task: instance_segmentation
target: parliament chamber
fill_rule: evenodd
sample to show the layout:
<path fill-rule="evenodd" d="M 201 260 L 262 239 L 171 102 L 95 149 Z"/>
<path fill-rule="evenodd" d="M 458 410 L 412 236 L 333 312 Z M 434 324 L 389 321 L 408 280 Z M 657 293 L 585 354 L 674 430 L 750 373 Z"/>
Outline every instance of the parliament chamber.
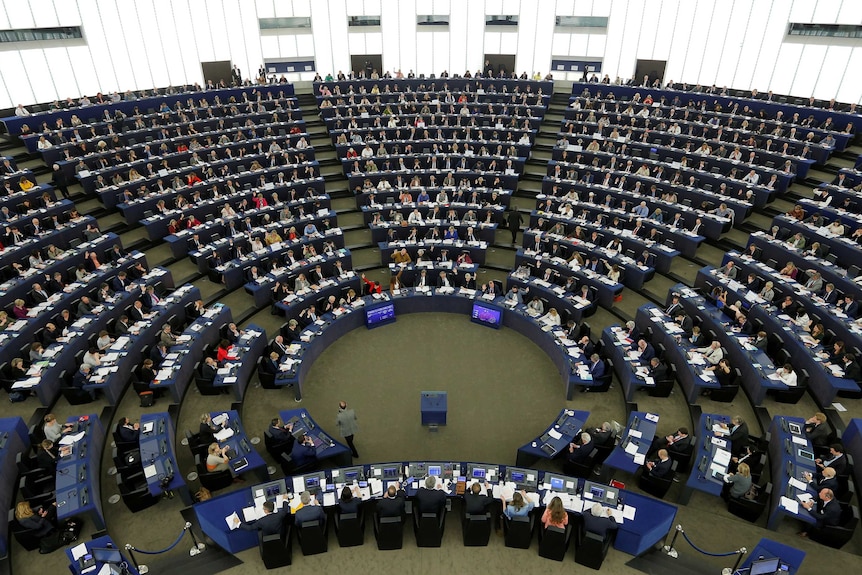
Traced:
<path fill-rule="evenodd" d="M 424 573 L 430 568 L 556 573 L 590 569 L 612 573 L 833 573 L 862 566 L 858 494 L 862 476 L 862 146 L 858 141 L 860 84 L 836 87 L 769 81 L 696 73 L 669 57 L 658 73 L 643 59 L 631 71 L 623 55 L 544 59 L 580 38 L 619 34 L 593 31 L 581 0 L 549 2 L 551 16 L 529 0 L 424 8 L 421 2 L 368 2 L 346 9 L 344 32 L 311 2 L 180 2 L 170 8 L 134 1 L 141 28 L 183 52 L 175 16 L 220 13 L 227 37 L 181 55 L 180 69 L 143 80 L 119 72 L 95 87 L 73 62 L 75 81 L 40 88 L 26 77 L 32 38 L 74 47 L 109 40 L 113 6 L 97 22 L 106 28 L 98 41 L 87 1 L 74 2 L 76 17 L 47 1 L 58 22 L 82 22 L 88 36 L 61 31 L 1 0 L 0 35 L 17 61 L 0 65 L 0 378 L 7 400 L 0 404 L 0 492 L 9 516 L 0 540 L 0 571 L 17 574 L 68 568 L 73 573 L 243 573 L 285 568 Z M 485 45 L 457 57 L 441 44 L 479 18 Z M 394 21 L 417 29 L 397 42 L 384 37 Z M 633 19 L 616 11 L 634 0 L 616 0 L 603 22 Z M 747 21 L 734 8 L 725 25 Z"/>

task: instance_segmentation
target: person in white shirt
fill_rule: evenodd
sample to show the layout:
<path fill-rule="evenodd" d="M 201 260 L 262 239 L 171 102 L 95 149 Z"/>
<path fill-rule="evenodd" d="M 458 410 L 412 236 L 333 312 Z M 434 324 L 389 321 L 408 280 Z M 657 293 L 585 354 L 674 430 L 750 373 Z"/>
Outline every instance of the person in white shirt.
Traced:
<path fill-rule="evenodd" d="M 547 313 L 540 318 L 540 321 L 548 325 L 557 326 L 561 326 L 561 317 L 555 308 L 550 308 Z"/>
<path fill-rule="evenodd" d="M 783 367 L 778 369 L 776 373 L 781 381 L 787 385 L 791 387 L 795 387 L 797 385 L 798 381 L 797 375 L 790 364 L 785 364 Z"/>
<path fill-rule="evenodd" d="M 414 209 L 408 217 L 408 223 L 412 225 L 420 225 L 424 222 L 421 214 L 418 209 Z"/>
<path fill-rule="evenodd" d="M 752 169 L 742 180 L 753 185 L 757 185 L 759 181 L 759 175 Z"/>
<path fill-rule="evenodd" d="M 716 340 L 711 343 L 709 347 L 701 348 L 697 348 L 695 351 L 702 354 L 704 358 L 712 365 L 717 365 L 721 360 L 724 357 L 720 342 Z"/>
<path fill-rule="evenodd" d="M 26 117 L 31 115 L 29 111 L 21 104 L 20 104 L 16 107 L 15 111 L 15 115 L 18 117 Z"/>

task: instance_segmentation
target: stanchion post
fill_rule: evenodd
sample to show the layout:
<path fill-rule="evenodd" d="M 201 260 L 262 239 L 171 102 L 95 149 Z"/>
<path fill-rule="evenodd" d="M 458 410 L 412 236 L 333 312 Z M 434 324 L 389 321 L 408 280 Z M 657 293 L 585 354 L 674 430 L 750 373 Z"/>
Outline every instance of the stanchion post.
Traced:
<path fill-rule="evenodd" d="M 203 543 L 199 543 L 195 535 L 190 522 L 186 522 L 185 526 L 185 530 L 189 532 L 192 538 L 193 542 L 193 546 L 189 552 L 190 556 L 195 556 L 201 553 L 207 546 Z"/>
<path fill-rule="evenodd" d="M 747 548 L 742 546 L 739 550 L 737 559 L 735 563 L 733 568 L 733 572 L 736 572 L 745 555 L 747 552 Z"/>
<path fill-rule="evenodd" d="M 143 564 L 139 564 L 136 559 L 133 553 L 134 547 L 130 544 L 125 544 L 125 550 L 128 551 L 130 557 L 133 564 L 140 575 L 145 575 L 149 570 L 147 566 Z"/>
<path fill-rule="evenodd" d="M 683 530 L 681 524 L 676 525 L 676 530 L 671 541 L 669 545 L 664 545 L 663 549 L 667 555 L 673 558 L 678 558 L 678 553 L 674 547 L 675 542 L 678 536 Z"/>

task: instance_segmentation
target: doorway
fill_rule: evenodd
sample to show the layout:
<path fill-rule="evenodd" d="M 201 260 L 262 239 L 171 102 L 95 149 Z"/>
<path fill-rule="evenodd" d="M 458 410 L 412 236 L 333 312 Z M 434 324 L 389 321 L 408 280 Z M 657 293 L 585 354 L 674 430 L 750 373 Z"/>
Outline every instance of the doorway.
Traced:
<path fill-rule="evenodd" d="M 383 73 L 382 68 L 382 54 L 367 54 L 365 55 L 351 55 L 351 69 L 358 77 L 361 71 L 365 78 L 370 78 L 373 71 L 376 71 L 381 77 Z"/>
<path fill-rule="evenodd" d="M 225 61 L 221 61 L 201 62 L 202 71 L 205 84 L 211 80 L 216 86 L 220 81 L 224 81 L 227 86 L 231 85 L 232 68 L 230 59 Z"/>
<path fill-rule="evenodd" d="M 633 83 L 637 85 L 643 85 L 644 76 L 649 76 L 649 84 L 652 85 L 658 78 L 660 86 L 662 84 L 665 72 L 667 61 L 649 60 L 641 60 L 637 60 L 635 74 L 633 78 Z"/>
<path fill-rule="evenodd" d="M 484 62 L 482 70 L 483 74 L 488 75 L 489 70 L 493 70 L 493 76 L 498 77 L 501 70 L 505 72 L 509 77 L 515 68 L 515 55 L 499 54 L 485 54 L 484 58 Z"/>

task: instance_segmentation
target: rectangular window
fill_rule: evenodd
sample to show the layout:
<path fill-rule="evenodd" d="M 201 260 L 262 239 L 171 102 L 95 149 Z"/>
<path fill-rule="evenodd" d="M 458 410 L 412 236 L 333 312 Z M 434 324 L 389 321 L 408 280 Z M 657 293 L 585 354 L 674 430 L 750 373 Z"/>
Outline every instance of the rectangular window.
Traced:
<path fill-rule="evenodd" d="M 519 18 L 517 15 L 486 15 L 485 23 L 487 27 L 492 26 L 517 27 Z"/>
<path fill-rule="evenodd" d="M 311 17 L 283 17 L 279 18 L 259 18 L 259 27 L 261 31 L 284 30 L 298 30 L 311 31 Z"/>
<path fill-rule="evenodd" d="M 348 27 L 379 27 L 381 22 L 380 16 L 349 16 L 348 19 Z"/>
<path fill-rule="evenodd" d="M 789 23 L 788 36 L 839 38 L 858 39 L 862 38 L 862 26 L 858 25 L 830 24 L 794 23 Z"/>
<path fill-rule="evenodd" d="M 556 28 L 585 28 L 592 32 L 602 32 L 606 31 L 608 23 L 608 17 L 578 16 L 556 16 L 555 24 Z"/>
<path fill-rule="evenodd" d="M 58 41 L 79 39 L 83 38 L 81 26 L 69 26 L 67 27 L 45 28 L 23 29 L 0 30 L 0 43 L 24 42 L 39 41 Z"/>
<path fill-rule="evenodd" d="M 443 16 L 439 15 L 417 15 L 417 26 L 426 26 L 447 27 L 449 24 L 449 16 L 447 15 Z"/>

